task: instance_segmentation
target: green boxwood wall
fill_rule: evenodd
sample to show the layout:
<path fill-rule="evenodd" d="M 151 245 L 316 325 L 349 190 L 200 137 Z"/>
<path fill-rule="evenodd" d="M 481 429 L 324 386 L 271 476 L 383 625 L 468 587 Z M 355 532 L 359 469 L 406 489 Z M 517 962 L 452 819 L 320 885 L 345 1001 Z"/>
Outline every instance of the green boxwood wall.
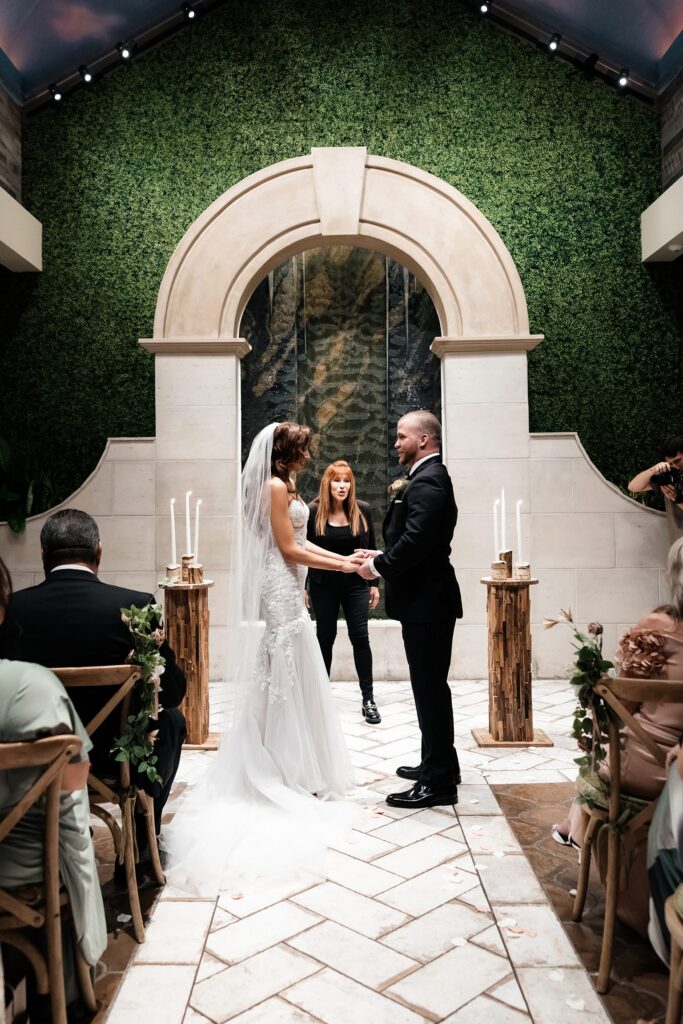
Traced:
<path fill-rule="evenodd" d="M 260 167 L 310 151 L 311 146 L 354 145 L 422 167 L 456 186 L 490 218 L 517 263 L 528 300 L 532 329 L 547 339 L 530 357 L 531 428 L 535 431 L 578 430 L 593 460 L 608 477 L 623 486 L 633 471 L 655 460 L 658 439 L 681 428 L 681 264 L 642 267 L 639 257 L 639 214 L 659 193 L 660 166 L 657 118 L 649 108 L 599 82 L 589 82 L 565 63 L 496 29 L 487 20 L 439 0 L 416 3 L 352 0 L 334 5 L 310 0 L 266 0 L 253 5 L 229 4 L 199 20 L 148 55 L 28 119 L 24 135 L 24 202 L 44 225 L 44 273 L 0 276 L 1 340 L 0 429 L 21 453 L 40 461 L 53 481 L 57 499 L 67 496 L 95 466 L 107 437 L 154 434 L 153 360 L 136 342 L 151 332 L 157 290 L 171 252 L 193 220 L 231 185 Z"/>

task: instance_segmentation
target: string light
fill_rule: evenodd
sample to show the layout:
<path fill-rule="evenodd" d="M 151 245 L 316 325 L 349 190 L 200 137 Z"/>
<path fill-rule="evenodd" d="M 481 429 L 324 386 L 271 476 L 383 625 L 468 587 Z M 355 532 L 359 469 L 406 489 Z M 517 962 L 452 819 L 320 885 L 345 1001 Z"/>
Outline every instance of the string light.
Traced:
<path fill-rule="evenodd" d="M 628 85 L 629 77 L 629 72 L 627 68 L 622 68 L 619 74 L 618 83 L 619 87 L 624 88 Z"/>
<path fill-rule="evenodd" d="M 80 65 L 78 70 L 84 83 L 90 83 L 92 80 L 92 74 L 86 65 Z"/>
<path fill-rule="evenodd" d="M 482 0 L 479 8 L 481 14 L 486 14 L 489 12 L 493 2 L 493 0 Z"/>
<path fill-rule="evenodd" d="M 561 34 L 556 32 L 552 35 L 548 45 L 549 50 L 553 52 L 557 51 L 559 47 L 561 40 Z"/>
<path fill-rule="evenodd" d="M 186 2 L 182 4 L 181 9 L 183 13 L 188 20 L 194 19 L 196 16 L 196 12 L 191 3 Z"/>
<path fill-rule="evenodd" d="M 52 84 L 49 88 L 50 93 L 54 101 L 57 102 L 61 101 L 62 97 L 62 93 L 56 84 Z"/>
<path fill-rule="evenodd" d="M 131 49 L 129 45 L 119 41 L 116 45 L 116 48 L 120 55 L 123 60 L 128 60 L 131 56 Z"/>

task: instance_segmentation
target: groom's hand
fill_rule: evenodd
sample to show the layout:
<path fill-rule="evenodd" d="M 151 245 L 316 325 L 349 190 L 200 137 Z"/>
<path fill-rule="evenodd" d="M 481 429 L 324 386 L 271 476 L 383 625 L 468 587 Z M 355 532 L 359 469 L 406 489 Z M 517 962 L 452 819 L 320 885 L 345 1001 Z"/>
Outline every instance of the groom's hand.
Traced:
<path fill-rule="evenodd" d="M 372 559 L 368 558 L 357 567 L 357 573 L 364 579 L 369 581 L 378 578 L 372 569 L 371 564 Z"/>
<path fill-rule="evenodd" d="M 354 550 L 354 556 L 358 556 L 364 561 L 369 558 L 373 558 L 377 556 L 382 553 L 381 549 L 376 550 L 368 549 L 359 549 Z"/>

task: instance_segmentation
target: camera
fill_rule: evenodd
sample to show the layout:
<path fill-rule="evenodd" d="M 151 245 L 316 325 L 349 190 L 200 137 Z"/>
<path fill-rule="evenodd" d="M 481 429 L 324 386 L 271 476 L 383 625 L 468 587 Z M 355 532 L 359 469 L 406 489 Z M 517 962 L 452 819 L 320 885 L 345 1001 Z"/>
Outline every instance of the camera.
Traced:
<path fill-rule="evenodd" d="M 676 492 L 675 502 L 678 504 L 683 503 L 683 475 L 679 470 L 671 469 L 665 472 L 653 474 L 650 479 L 650 483 L 656 486 L 658 491 L 663 486 L 671 486 L 675 488 Z"/>

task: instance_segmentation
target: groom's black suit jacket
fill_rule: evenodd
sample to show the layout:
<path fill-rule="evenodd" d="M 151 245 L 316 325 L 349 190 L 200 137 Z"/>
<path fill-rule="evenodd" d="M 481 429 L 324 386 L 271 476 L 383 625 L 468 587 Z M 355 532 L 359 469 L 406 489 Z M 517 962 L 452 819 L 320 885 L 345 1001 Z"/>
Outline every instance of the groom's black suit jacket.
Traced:
<path fill-rule="evenodd" d="M 15 625 L 15 637 L 10 657 L 51 667 L 76 667 L 125 663 L 132 647 L 130 632 L 121 619 L 121 608 L 142 607 L 155 600 L 153 595 L 103 583 L 92 573 L 76 569 L 63 569 L 50 573 L 41 584 L 15 592 L 11 600 L 10 615 Z M 185 696 L 186 680 L 168 643 L 164 642 L 159 649 L 167 664 L 161 678 L 160 704 L 165 708 L 176 708 Z M 110 688 L 85 687 L 71 690 L 69 695 L 85 725 L 111 696 Z M 114 739 L 120 732 L 117 715 L 113 713 L 93 735 L 94 750 L 91 755 L 93 763 L 107 757 Z"/>
<path fill-rule="evenodd" d="M 435 623 L 451 621 L 463 615 L 459 585 L 450 559 L 451 543 L 457 519 L 457 510 L 451 479 L 439 456 L 429 459 L 416 468 L 405 489 L 392 500 L 383 524 L 383 533 L 386 545 L 385 551 L 374 559 L 374 565 L 386 582 L 385 598 L 387 614 L 403 623 Z"/>

